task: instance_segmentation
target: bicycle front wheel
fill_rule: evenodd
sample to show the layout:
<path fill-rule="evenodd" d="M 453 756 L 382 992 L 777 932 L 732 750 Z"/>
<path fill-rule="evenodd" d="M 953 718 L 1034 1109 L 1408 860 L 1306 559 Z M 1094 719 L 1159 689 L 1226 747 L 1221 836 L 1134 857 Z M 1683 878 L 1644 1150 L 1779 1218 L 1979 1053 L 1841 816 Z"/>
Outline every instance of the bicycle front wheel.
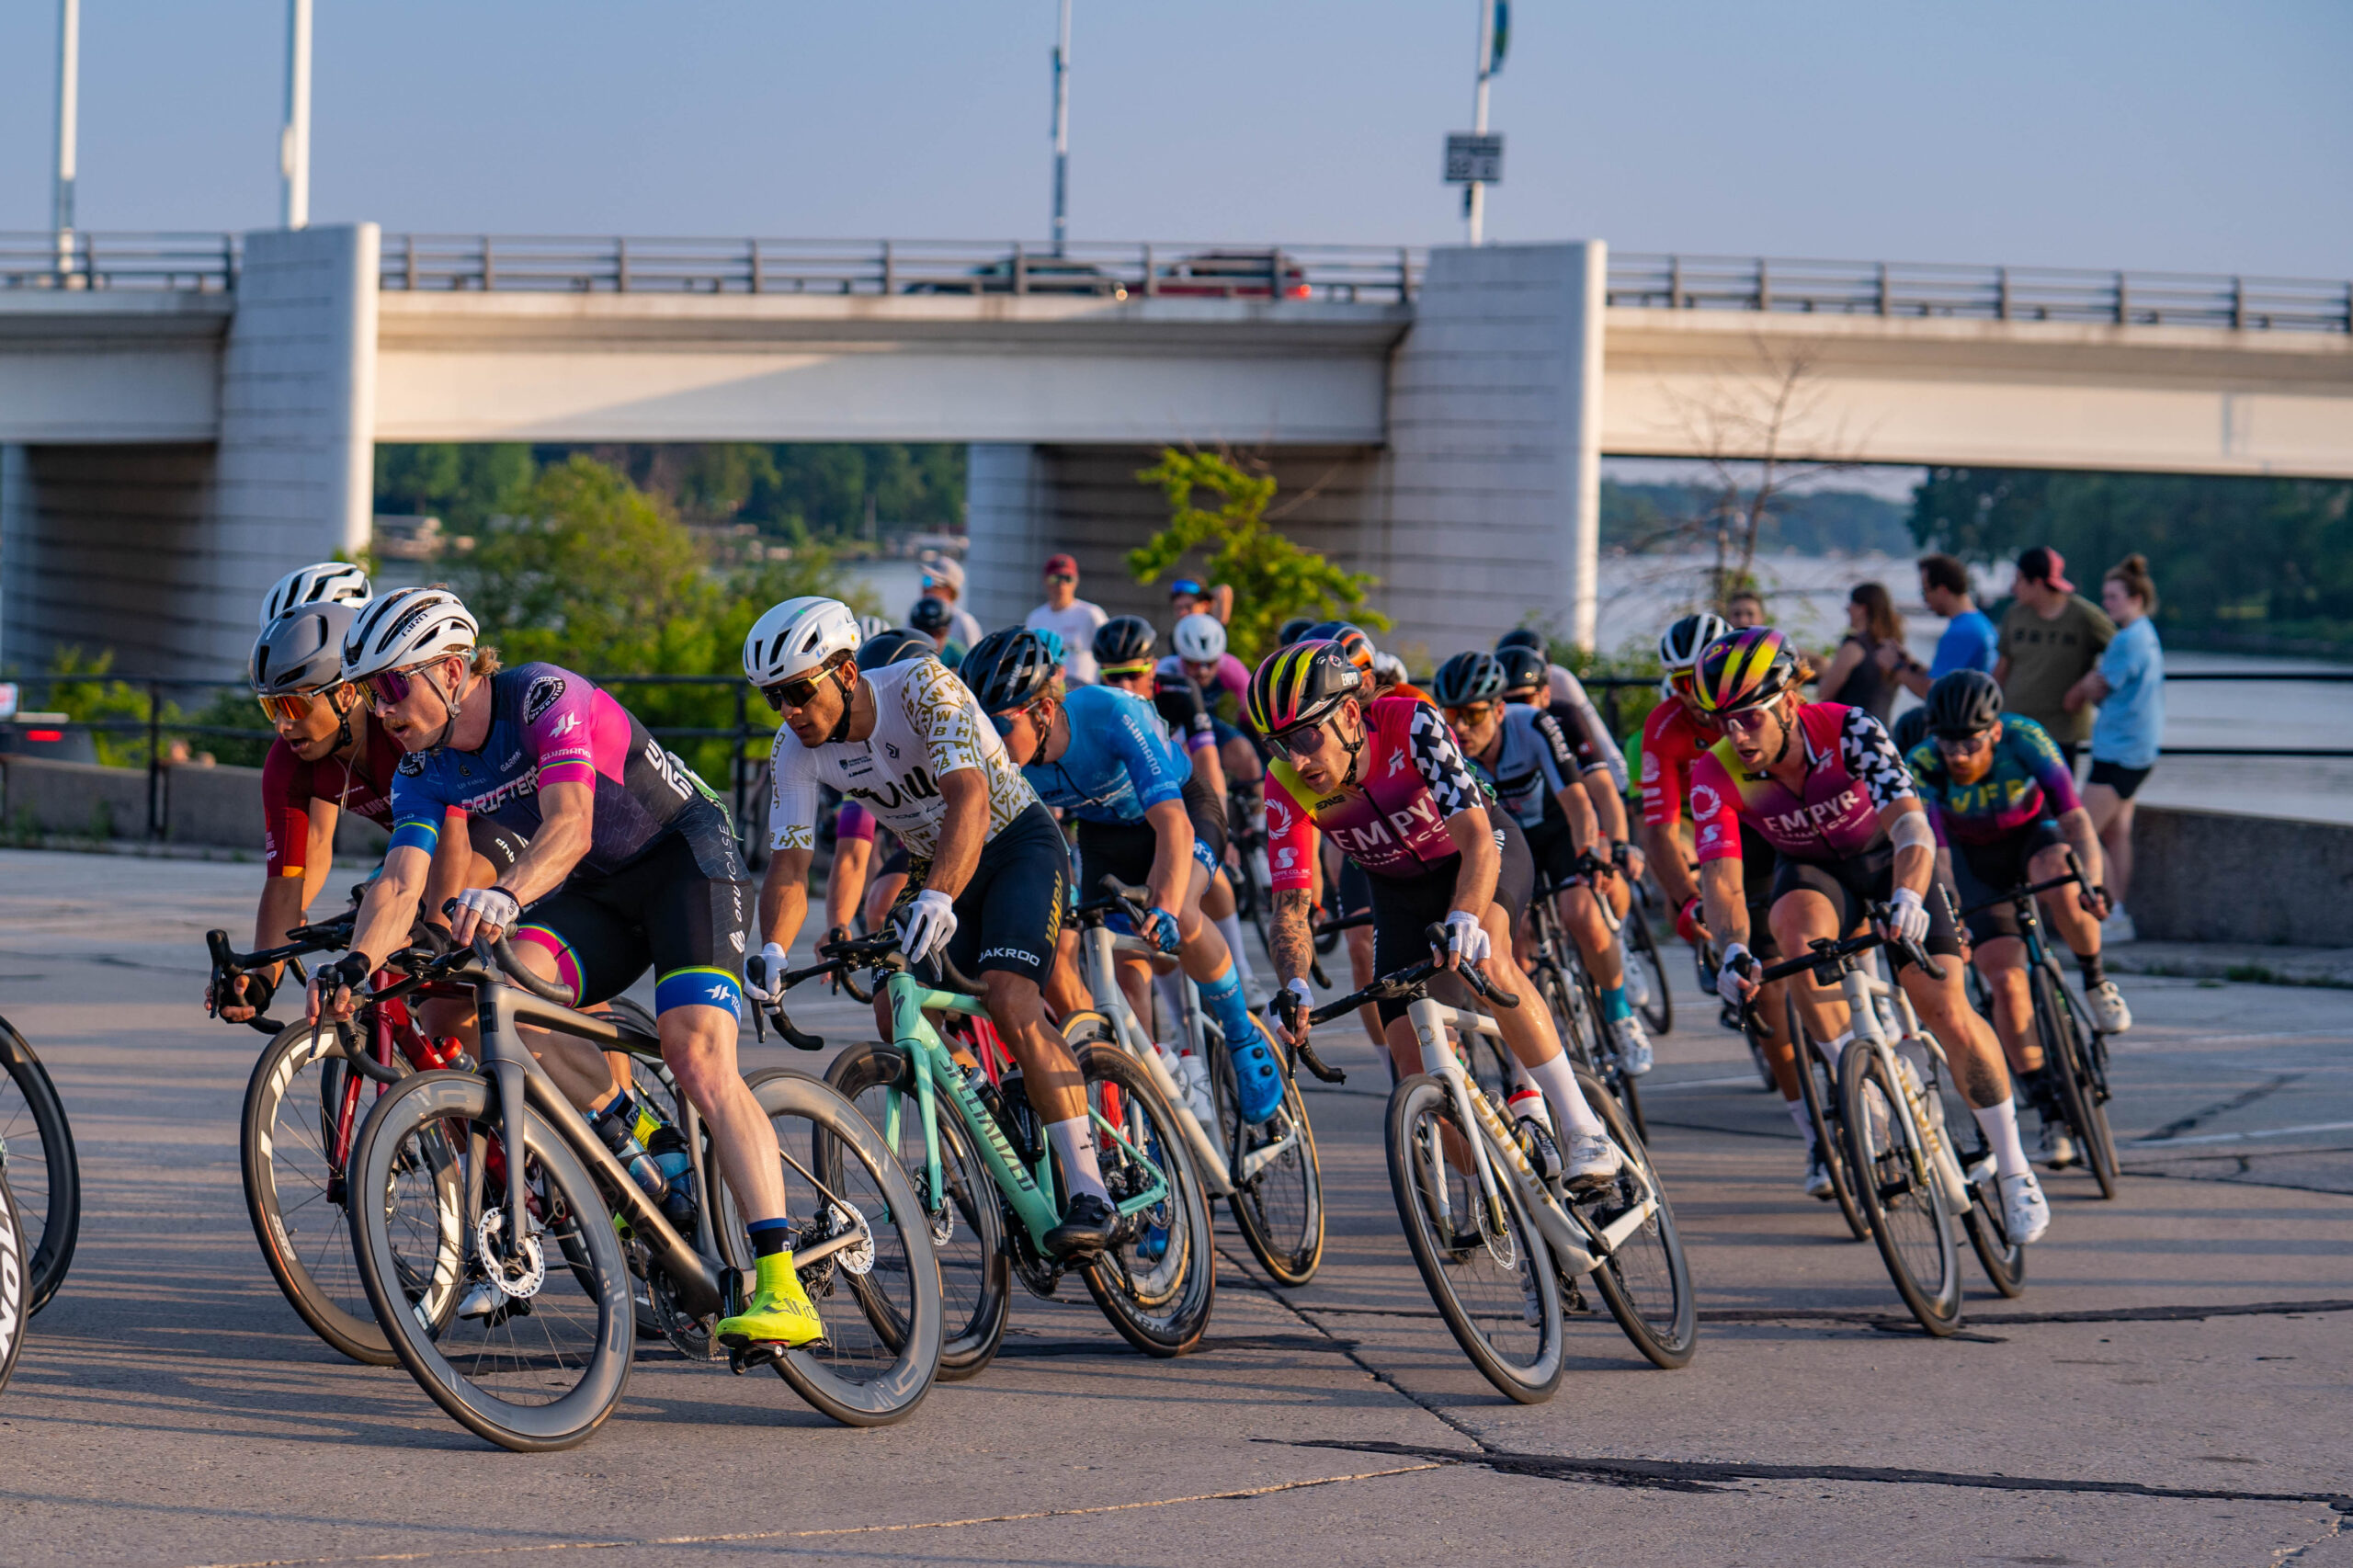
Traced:
<path fill-rule="evenodd" d="M 80 1212 L 77 1155 L 62 1100 L 31 1047 L 4 1018 L 0 1023 L 0 1158 L 4 1156 L 26 1248 L 25 1312 L 37 1314 L 52 1297 L 67 1274 L 77 1242 Z"/>
<path fill-rule="evenodd" d="M 2046 1060 L 2058 1085 L 2063 1111 L 2080 1143 L 2084 1163 L 2096 1181 L 2103 1199 L 2112 1199 L 2118 1191 L 2118 1155 L 2104 1108 L 2087 1074 L 2088 1030 L 2065 993 L 2064 985 L 2045 966 L 2034 974 L 2034 1006 Z"/>
<path fill-rule="evenodd" d="M 363 1284 L 380 1324 L 403 1364 L 434 1402 L 461 1426 L 496 1445 L 522 1453 L 566 1449 L 585 1440 L 619 1404 L 627 1381 L 636 1331 L 630 1277 L 611 1216 L 583 1162 L 534 1111 L 521 1132 L 488 1124 L 494 1108 L 490 1085 L 473 1074 L 438 1071 L 413 1075 L 382 1096 L 362 1127 L 351 1163 L 355 1246 Z M 419 1306 L 438 1291 L 453 1241 L 462 1245 L 464 1299 L 445 1324 Z M 507 1166 L 523 1158 L 528 1206 L 520 1247 L 510 1246 Z"/>
<path fill-rule="evenodd" d="M 1671 1032 L 1673 1025 L 1673 1004 L 1665 966 L 1649 923 L 1643 898 L 1638 897 L 1631 902 L 1623 928 L 1624 960 L 1630 965 L 1641 965 L 1645 998 L 1640 1013 L 1650 1030 L 1661 1034 Z"/>
<path fill-rule="evenodd" d="M 1815 1140 L 1830 1178 L 1833 1198 L 1855 1241 L 1866 1240 L 1871 1230 L 1857 1198 L 1854 1172 L 1850 1165 L 1845 1133 L 1839 1075 L 1820 1045 L 1809 1037 L 1793 1001 L 1785 1004 L 1785 1026 L 1795 1047 L 1802 1096 Z M 1752 1045 L 1762 1057 L 1752 1032 Z"/>
<path fill-rule="evenodd" d="M 1165 1189 L 1156 1202 L 1124 1216 L 1109 1247 L 1083 1271 L 1088 1290 L 1119 1334 L 1149 1356 L 1174 1357 L 1196 1348 L 1209 1321 L 1214 1299 L 1214 1262 L 1207 1199 L 1172 1114 L 1139 1063 L 1118 1047 L 1094 1044 L 1075 1051 L 1094 1126 L 1099 1168 L 1115 1206 L 1142 1196 L 1157 1180 Z"/>
<path fill-rule="evenodd" d="M 1879 1051 L 1858 1040 L 1842 1052 L 1840 1080 L 1847 1148 L 1858 1199 L 1899 1296 L 1928 1334 L 1943 1337 L 1958 1329 L 1962 1308 L 1957 1229 L 1934 1185 L 1928 1151 L 1904 1096 Z"/>
<path fill-rule="evenodd" d="M 1412 1256 L 1440 1315 L 1472 1363 L 1493 1386 L 1518 1403 L 1536 1403 L 1551 1398 L 1564 1369 L 1562 1299 L 1551 1252 L 1511 1185 L 1498 1172 L 1500 1208 L 1490 1208 L 1477 1180 L 1468 1141 L 1483 1133 L 1460 1126 L 1445 1082 L 1423 1073 L 1404 1078 L 1392 1092 L 1387 1119 L 1387 1156 L 1392 1193 Z"/>
<path fill-rule="evenodd" d="M 0 1390 L 6 1389 L 19 1352 L 29 1316 L 28 1250 L 15 1199 L 4 1168 L 0 1168 Z"/>
<path fill-rule="evenodd" d="M 1212 1051 L 1212 1084 L 1233 1191 L 1226 1203 L 1253 1254 L 1275 1279 L 1292 1288 L 1309 1283 L 1319 1267 L 1324 1232 L 1319 1162 L 1312 1127 L 1294 1073 L 1286 1070 L 1282 1103 L 1271 1121 L 1255 1128 L 1242 1122 L 1231 1059 L 1222 1041 Z M 1279 1062 L 1286 1057 L 1264 1022 L 1253 1014 L 1252 1024 Z"/>
<path fill-rule="evenodd" d="M 1602 1259 L 1591 1276 L 1607 1306 L 1632 1344 L 1656 1366 L 1670 1369 L 1688 1365 L 1696 1346 L 1696 1303 L 1686 1256 L 1665 1189 L 1639 1136 L 1597 1079 L 1580 1074 L 1580 1087 L 1630 1164 L 1608 1187 L 1595 1194 L 1574 1196 L 1574 1207 L 1595 1229 L 1603 1230 L 1622 1220 L 1649 1196 L 1656 1199 L 1656 1210 Z"/>

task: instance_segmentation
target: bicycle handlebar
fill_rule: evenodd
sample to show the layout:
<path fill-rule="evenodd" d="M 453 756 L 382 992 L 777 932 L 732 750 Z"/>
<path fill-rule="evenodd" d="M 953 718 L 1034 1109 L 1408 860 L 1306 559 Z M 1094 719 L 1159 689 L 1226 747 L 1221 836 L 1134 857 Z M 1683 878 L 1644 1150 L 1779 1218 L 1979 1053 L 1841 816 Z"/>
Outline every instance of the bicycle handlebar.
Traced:
<path fill-rule="evenodd" d="M 1787 960 L 1761 970 L 1750 976 L 1760 986 L 1803 971 L 1814 971 L 1883 944 L 1940 983 L 1947 976 L 1942 965 L 1917 942 L 1894 940 L 1882 933 L 1893 914 L 1890 905 L 1881 902 L 1867 905 L 1867 917 L 1876 928 L 1836 941 L 1816 937 L 1808 956 Z"/>
<path fill-rule="evenodd" d="M 1495 989 L 1474 964 L 1450 968 L 1433 957 L 1381 977 L 1360 990 L 1310 1012 L 1307 1016 L 1311 1026 L 1349 1015 L 1360 1006 L 1384 1001 L 1418 998 L 1438 975 L 1451 973 L 1465 983 L 1476 994 L 1503 1009 L 1518 1008 L 1520 999 Z M 1425 930 L 1435 949 L 1444 948 L 1443 926 L 1434 924 Z"/>

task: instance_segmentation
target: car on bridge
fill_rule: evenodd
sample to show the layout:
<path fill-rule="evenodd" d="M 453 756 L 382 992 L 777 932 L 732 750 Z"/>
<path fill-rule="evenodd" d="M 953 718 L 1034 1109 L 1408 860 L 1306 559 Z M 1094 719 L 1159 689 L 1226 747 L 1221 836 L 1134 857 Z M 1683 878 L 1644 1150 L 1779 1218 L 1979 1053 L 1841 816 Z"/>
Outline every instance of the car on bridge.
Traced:
<path fill-rule="evenodd" d="M 918 294 L 986 294 L 1018 293 L 1094 296 L 1124 301 L 1129 291 L 1121 280 L 1094 265 L 1063 257 L 1015 255 L 974 267 L 958 278 L 919 279 L 909 284 L 904 292 Z"/>
<path fill-rule="evenodd" d="M 1277 251 L 1262 252 L 1215 251 L 1178 259 L 1155 279 L 1153 291 L 1164 297 L 1272 298 L 1279 292 L 1283 299 L 1306 299 L 1312 293 L 1303 266 Z"/>

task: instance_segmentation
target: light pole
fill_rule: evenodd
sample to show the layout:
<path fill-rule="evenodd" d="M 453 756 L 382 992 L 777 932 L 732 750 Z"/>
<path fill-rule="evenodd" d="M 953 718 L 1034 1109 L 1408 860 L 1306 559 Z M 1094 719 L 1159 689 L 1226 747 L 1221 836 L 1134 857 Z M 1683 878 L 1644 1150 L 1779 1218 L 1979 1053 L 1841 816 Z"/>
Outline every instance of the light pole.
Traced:
<path fill-rule="evenodd" d="M 1053 254 L 1059 257 L 1065 254 L 1067 235 L 1067 178 L 1070 51 L 1072 0 L 1060 0 L 1058 40 L 1052 60 L 1053 104 L 1052 135 L 1053 150 L 1052 225 Z"/>
<path fill-rule="evenodd" d="M 310 129 L 311 112 L 312 0 L 290 0 L 288 71 L 285 120 L 281 132 L 280 161 L 282 186 L 281 226 L 291 231 L 307 227 L 309 211 Z"/>
<path fill-rule="evenodd" d="M 1495 0 L 1477 0 L 1478 18 L 1473 134 L 1481 136 L 1487 134 L 1491 82 L 1495 72 Z M 1472 180 L 1465 188 L 1465 219 L 1468 243 L 1475 247 L 1483 243 L 1484 195 L 1484 181 Z"/>
<path fill-rule="evenodd" d="M 75 247 L 74 198 L 78 108 L 78 31 L 79 0 L 61 0 L 57 108 L 56 158 L 53 184 L 52 219 L 57 270 L 62 276 L 73 270 Z"/>

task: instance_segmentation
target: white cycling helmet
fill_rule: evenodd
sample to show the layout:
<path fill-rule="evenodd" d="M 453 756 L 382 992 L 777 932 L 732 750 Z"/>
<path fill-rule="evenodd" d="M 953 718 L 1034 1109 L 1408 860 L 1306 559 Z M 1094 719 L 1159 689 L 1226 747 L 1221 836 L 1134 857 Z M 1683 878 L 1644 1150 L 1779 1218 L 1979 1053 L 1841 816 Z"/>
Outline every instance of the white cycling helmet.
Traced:
<path fill-rule="evenodd" d="M 325 562 L 300 568 L 278 580 L 266 597 L 259 618 L 259 626 L 266 629 L 289 610 L 313 605 L 335 603 L 358 606 L 365 603 L 372 597 L 369 581 L 362 568 L 349 562 Z"/>
<path fill-rule="evenodd" d="M 1214 664 L 1222 658 L 1227 650 L 1226 628 L 1214 615 L 1197 612 L 1185 617 L 1176 623 L 1172 634 L 1172 646 L 1179 658 L 1192 664 Z"/>
<path fill-rule="evenodd" d="M 1662 666 L 1669 672 L 1691 668 L 1707 647 L 1731 631 L 1728 623 L 1715 614 L 1705 611 L 1680 617 L 1662 634 L 1658 647 Z"/>
<path fill-rule="evenodd" d="M 361 608 L 341 645 L 342 679 L 356 682 L 380 673 L 407 668 L 447 654 L 470 653 L 479 642 L 479 624 L 457 597 L 447 589 L 410 586 L 372 600 Z"/>
<path fill-rule="evenodd" d="M 862 639 L 858 619 L 844 603 L 822 597 L 804 596 L 779 603 L 762 615 L 748 634 L 743 652 L 743 674 L 755 687 L 766 688 L 814 672 L 838 653 L 855 653 Z"/>

